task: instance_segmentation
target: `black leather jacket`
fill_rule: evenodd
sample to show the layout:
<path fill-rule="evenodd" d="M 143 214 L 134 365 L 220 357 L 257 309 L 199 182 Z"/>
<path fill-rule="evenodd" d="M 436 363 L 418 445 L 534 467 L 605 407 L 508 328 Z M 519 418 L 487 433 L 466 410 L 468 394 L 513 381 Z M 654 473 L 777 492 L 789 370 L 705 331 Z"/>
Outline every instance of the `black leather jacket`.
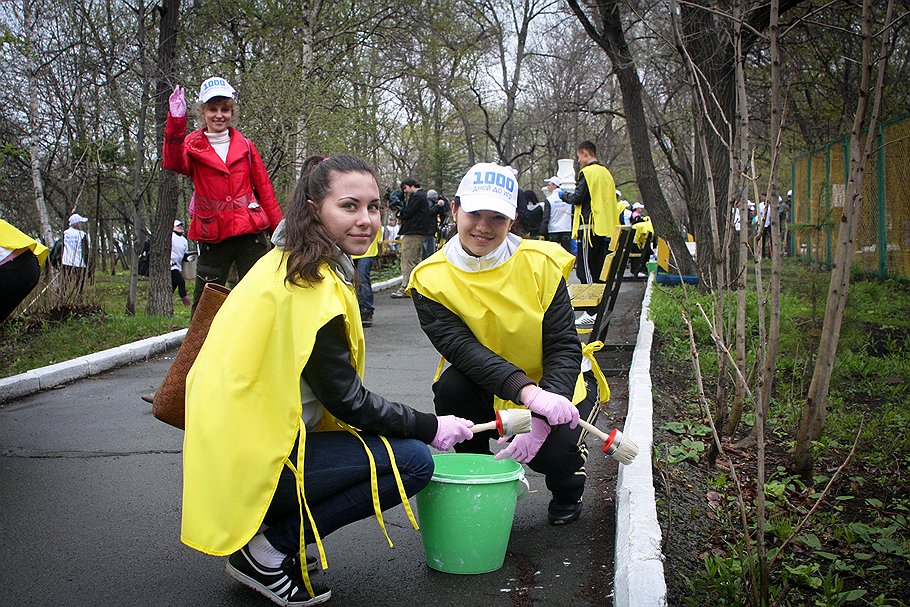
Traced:
<path fill-rule="evenodd" d="M 351 363 L 351 357 L 342 316 L 337 316 L 326 324 L 318 332 L 312 353 L 302 373 L 302 377 L 310 387 L 316 397 L 333 416 L 365 432 L 391 437 L 418 439 L 428 444 L 434 439 L 437 429 L 437 420 L 435 415 L 418 411 L 404 404 L 389 401 L 365 388 Z"/>
<path fill-rule="evenodd" d="M 422 295 L 412 287 L 411 293 L 421 326 L 437 350 L 451 363 L 481 387 L 504 399 L 519 403 L 519 393 L 524 386 L 534 383 L 521 369 L 483 345 L 459 316 L 441 304 Z M 581 346 L 574 324 L 574 316 L 565 282 L 562 280 L 544 316 L 541 329 L 543 333 L 543 374 L 538 384 L 542 389 L 559 394 L 571 400 L 581 365 Z"/>
<path fill-rule="evenodd" d="M 400 236 L 409 235 L 421 235 L 425 236 L 435 234 L 437 217 L 435 206 L 432 210 L 424 189 L 419 189 L 409 195 L 400 213 L 401 226 L 399 232 Z"/>

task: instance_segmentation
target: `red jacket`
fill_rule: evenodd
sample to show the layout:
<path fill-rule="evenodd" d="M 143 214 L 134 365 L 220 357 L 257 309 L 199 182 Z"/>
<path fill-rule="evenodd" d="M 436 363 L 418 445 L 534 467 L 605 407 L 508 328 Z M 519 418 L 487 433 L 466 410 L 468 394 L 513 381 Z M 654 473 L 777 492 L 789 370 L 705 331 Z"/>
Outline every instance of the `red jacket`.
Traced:
<path fill-rule="evenodd" d="M 191 216 L 188 239 L 215 244 L 229 237 L 275 229 L 283 216 L 264 164 L 254 144 L 235 129 L 230 128 L 230 144 L 226 162 L 220 159 L 202 129 L 186 134 L 186 117 L 176 118 L 168 113 L 166 122 L 161 165 L 166 169 L 186 175 L 192 179 L 194 191 L 190 212 Z"/>

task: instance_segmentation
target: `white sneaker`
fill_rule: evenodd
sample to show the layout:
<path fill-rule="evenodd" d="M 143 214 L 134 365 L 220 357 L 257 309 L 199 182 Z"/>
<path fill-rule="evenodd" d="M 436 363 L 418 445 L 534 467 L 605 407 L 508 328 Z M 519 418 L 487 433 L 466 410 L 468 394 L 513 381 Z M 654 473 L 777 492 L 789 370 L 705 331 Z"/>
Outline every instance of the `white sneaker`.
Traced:
<path fill-rule="evenodd" d="M 596 320 L 596 315 L 590 315 L 586 312 L 585 312 L 575 320 L 575 324 L 576 328 L 593 328 L 594 324 Z"/>

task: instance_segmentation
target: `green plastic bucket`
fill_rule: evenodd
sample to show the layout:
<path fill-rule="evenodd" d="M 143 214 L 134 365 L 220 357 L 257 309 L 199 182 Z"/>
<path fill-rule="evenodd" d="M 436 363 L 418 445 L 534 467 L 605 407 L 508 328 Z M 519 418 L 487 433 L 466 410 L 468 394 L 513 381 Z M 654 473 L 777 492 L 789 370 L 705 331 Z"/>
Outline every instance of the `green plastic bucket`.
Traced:
<path fill-rule="evenodd" d="M 490 455 L 445 453 L 434 455 L 435 469 L 431 482 L 416 497 L 421 534 L 428 566 L 441 572 L 459 574 L 480 574 L 497 570 L 503 566 L 520 488 L 524 488 L 524 470 L 520 464 L 510 459 L 496 460 Z"/>

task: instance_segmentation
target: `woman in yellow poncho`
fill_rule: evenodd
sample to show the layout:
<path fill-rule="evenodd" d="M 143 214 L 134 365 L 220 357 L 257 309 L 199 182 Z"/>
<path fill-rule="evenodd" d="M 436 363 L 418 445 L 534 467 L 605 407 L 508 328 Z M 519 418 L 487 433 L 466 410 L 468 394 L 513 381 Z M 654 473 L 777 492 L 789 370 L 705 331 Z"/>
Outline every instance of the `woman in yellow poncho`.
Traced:
<path fill-rule="evenodd" d="M 364 255 L 380 227 L 380 197 L 374 170 L 357 157 L 309 158 L 295 190 L 287 215 L 273 238 L 277 247 L 260 259 L 226 299 L 187 378 L 182 541 L 193 548 L 213 555 L 229 555 L 227 573 L 281 605 L 299 606 L 319 604 L 329 599 L 332 591 L 311 582 L 308 570 L 316 568 L 316 559 L 301 561 L 302 546 L 315 542 L 326 566 L 321 539 L 338 528 L 375 513 L 384 531 L 381 511 L 407 499 L 428 484 L 434 468 L 427 444 L 443 450 L 471 436 L 471 422 L 452 416 L 438 417 L 387 400 L 363 387 L 364 343 L 353 279 L 355 270 L 350 255 Z"/>
<path fill-rule="evenodd" d="M 522 405 L 533 411 L 531 432 L 516 436 L 496 458 L 510 457 L 545 475 L 552 499 L 548 507 L 548 521 L 557 526 L 579 519 L 585 482 L 585 450 L 577 445 L 581 429 L 576 425 L 580 414 L 588 418 L 596 389 L 588 390 L 582 371 L 583 352 L 575 327 L 566 282 L 575 258 L 556 243 L 519 238 L 509 233 L 517 214 L 517 186 L 510 168 L 483 162 L 471 168 L 461 181 L 452 209 L 458 233 L 442 249 L 419 265 L 411 274 L 410 291 L 422 327 L 435 347 L 451 365 L 439 377 L 434 387 L 436 414 L 457 414 L 473 419 L 490 419 L 494 408 Z M 484 432 L 456 446 L 456 452 L 490 453 L 489 440 L 494 433 Z"/>

